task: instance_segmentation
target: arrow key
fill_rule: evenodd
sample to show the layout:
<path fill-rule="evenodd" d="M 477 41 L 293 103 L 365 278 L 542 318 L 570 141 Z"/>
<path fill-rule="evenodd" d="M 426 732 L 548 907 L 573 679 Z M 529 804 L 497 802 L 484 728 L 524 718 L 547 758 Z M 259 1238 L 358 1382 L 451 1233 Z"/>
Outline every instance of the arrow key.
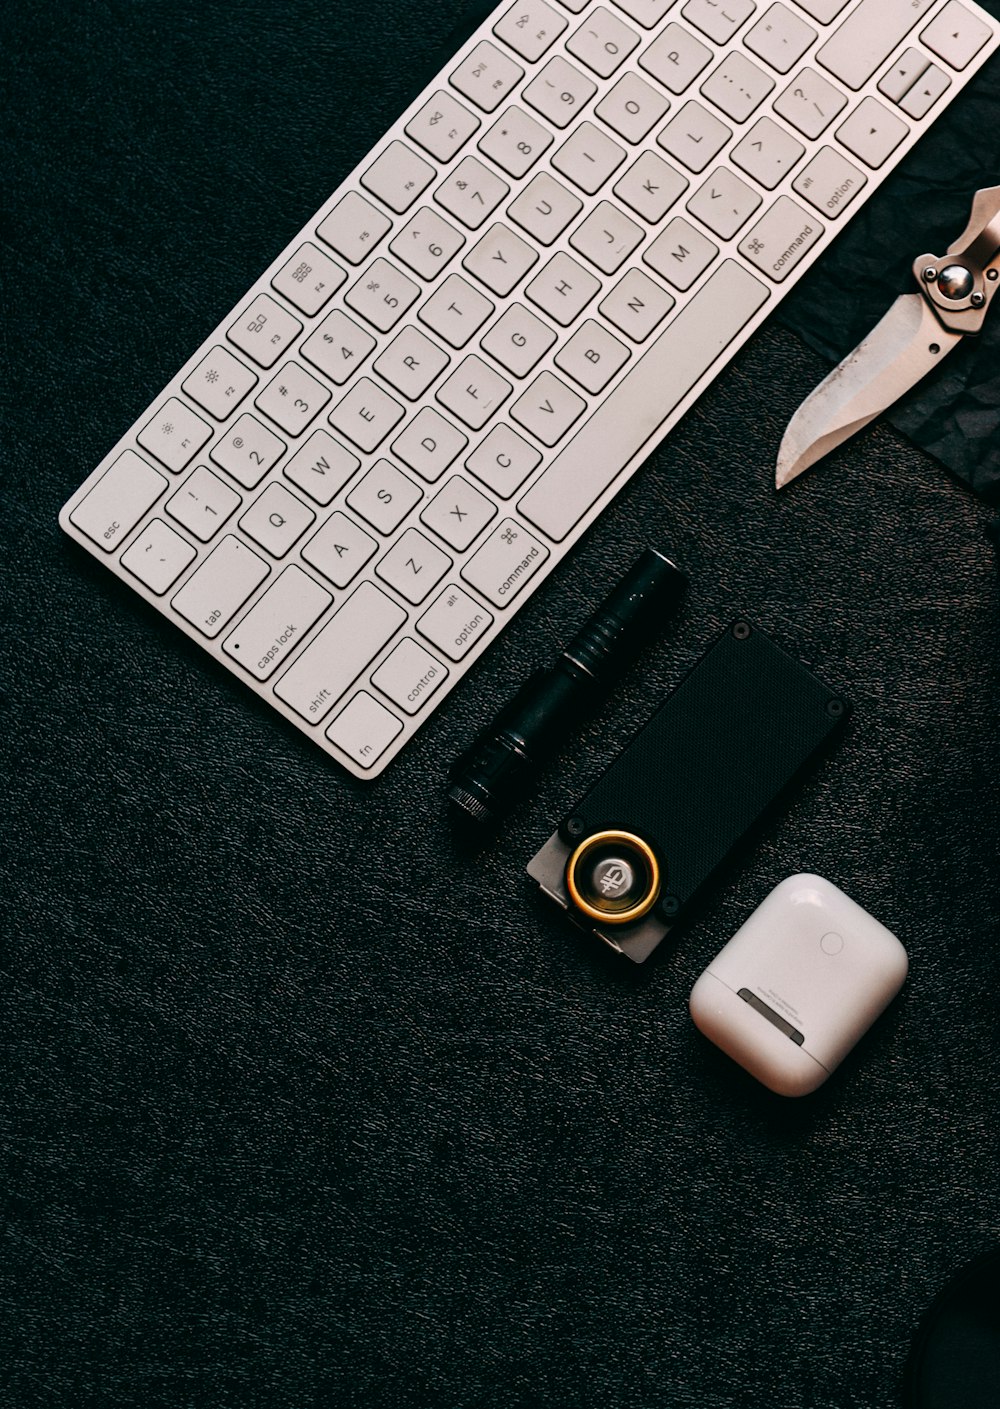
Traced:
<path fill-rule="evenodd" d="M 931 64 L 902 100 L 900 106 L 907 115 L 915 120 L 921 120 L 949 86 L 951 81 L 944 71 L 935 65 Z"/>
<path fill-rule="evenodd" d="M 910 132 L 908 126 L 893 115 L 876 99 L 866 96 L 847 119 L 836 131 L 836 136 L 845 147 L 872 169 L 880 168 Z"/>

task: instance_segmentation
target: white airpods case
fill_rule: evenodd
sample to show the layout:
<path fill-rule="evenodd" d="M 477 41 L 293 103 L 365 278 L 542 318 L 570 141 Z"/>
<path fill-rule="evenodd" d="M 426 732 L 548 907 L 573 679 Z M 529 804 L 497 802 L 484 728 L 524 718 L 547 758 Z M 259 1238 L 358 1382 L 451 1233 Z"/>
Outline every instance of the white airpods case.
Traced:
<path fill-rule="evenodd" d="M 776 886 L 698 978 L 690 995 L 690 1013 L 701 1032 L 770 1089 L 781 1095 L 802 1096 L 819 1088 L 900 990 L 908 971 L 908 955 L 899 940 L 847 895 L 821 876 L 804 873 L 789 877 Z"/>

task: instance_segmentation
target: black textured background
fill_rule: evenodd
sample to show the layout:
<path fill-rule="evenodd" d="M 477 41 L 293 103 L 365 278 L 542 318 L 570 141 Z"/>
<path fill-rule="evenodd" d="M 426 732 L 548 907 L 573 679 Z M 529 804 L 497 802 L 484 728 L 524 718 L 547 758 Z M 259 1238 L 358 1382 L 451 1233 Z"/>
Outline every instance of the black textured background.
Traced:
<path fill-rule="evenodd" d="M 57 531 L 62 502 L 400 109 L 461 12 L 459 2 L 17 0 L 5 10 L 2 102 L 8 194 L 3 253 L 5 351 L 2 528 L 2 1086 L 4 1241 L 0 1264 L 0 1400 L 4 1405 L 438 1409 L 891 1409 L 918 1315 L 955 1266 L 999 1241 L 997 1056 L 1000 602 L 985 506 L 883 422 L 777 497 L 771 471 L 783 424 L 827 366 L 775 322 L 758 335 L 390 771 L 370 788 L 354 782 Z M 855 702 L 846 738 L 671 952 L 642 970 L 618 967 L 561 926 L 523 874 L 527 857 L 722 627 L 744 611 Z M 826 1088 L 799 1104 L 770 1097 L 697 1035 L 685 999 L 699 970 L 775 883 L 799 868 L 825 873 L 900 935 L 912 956 L 905 993 Z M 491 845 L 475 856 L 454 841 L 442 803 L 444 769 L 498 700 L 577 625 L 647 542 L 666 548 L 692 575 L 683 612 Z"/>

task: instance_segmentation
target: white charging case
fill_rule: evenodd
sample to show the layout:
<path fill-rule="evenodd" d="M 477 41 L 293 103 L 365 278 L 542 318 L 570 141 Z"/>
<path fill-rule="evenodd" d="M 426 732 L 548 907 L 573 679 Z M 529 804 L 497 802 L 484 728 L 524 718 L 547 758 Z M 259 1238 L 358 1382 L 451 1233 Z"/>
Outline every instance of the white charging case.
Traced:
<path fill-rule="evenodd" d="M 838 888 L 818 875 L 802 873 L 783 880 L 765 899 L 698 978 L 690 995 L 690 1013 L 701 1032 L 772 1091 L 785 1096 L 802 1096 L 819 1088 L 900 990 L 908 971 L 908 958 L 901 941 Z"/>

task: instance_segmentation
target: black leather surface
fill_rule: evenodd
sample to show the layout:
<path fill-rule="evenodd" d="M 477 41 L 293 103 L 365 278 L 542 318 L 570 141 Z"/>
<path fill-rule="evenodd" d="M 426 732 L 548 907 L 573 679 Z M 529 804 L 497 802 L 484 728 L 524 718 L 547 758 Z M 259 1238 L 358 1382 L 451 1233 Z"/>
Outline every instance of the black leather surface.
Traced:
<path fill-rule="evenodd" d="M 777 497 L 770 476 L 783 424 L 826 366 L 773 323 L 753 341 L 381 782 L 357 785 L 58 533 L 58 506 L 385 127 L 459 15 L 457 3 L 92 3 L 8 7 L 4 56 L 9 210 L 4 237 L 3 676 L 3 1131 L 2 1398 L 10 1406 L 309 1406 L 888 1409 L 898 1404 L 905 1353 L 921 1312 L 953 1269 L 1000 1238 L 997 1087 L 1000 598 L 984 506 L 883 423 Z M 564 929 L 523 875 L 527 858 L 722 626 L 744 611 L 855 703 L 845 739 L 674 948 L 643 970 L 619 968 Z M 800 1104 L 769 1096 L 697 1035 L 685 1004 L 695 976 L 775 882 L 802 868 L 829 876 L 901 937 L 912 959 L 905 993 L 827 1086 Z M 693 582 L 681 614 L 487 848 L 473 853 L 451 833 L 442 801 L 445 768 L 503 696 L 571 632 L 647 542 L 675 555 Z"/>

